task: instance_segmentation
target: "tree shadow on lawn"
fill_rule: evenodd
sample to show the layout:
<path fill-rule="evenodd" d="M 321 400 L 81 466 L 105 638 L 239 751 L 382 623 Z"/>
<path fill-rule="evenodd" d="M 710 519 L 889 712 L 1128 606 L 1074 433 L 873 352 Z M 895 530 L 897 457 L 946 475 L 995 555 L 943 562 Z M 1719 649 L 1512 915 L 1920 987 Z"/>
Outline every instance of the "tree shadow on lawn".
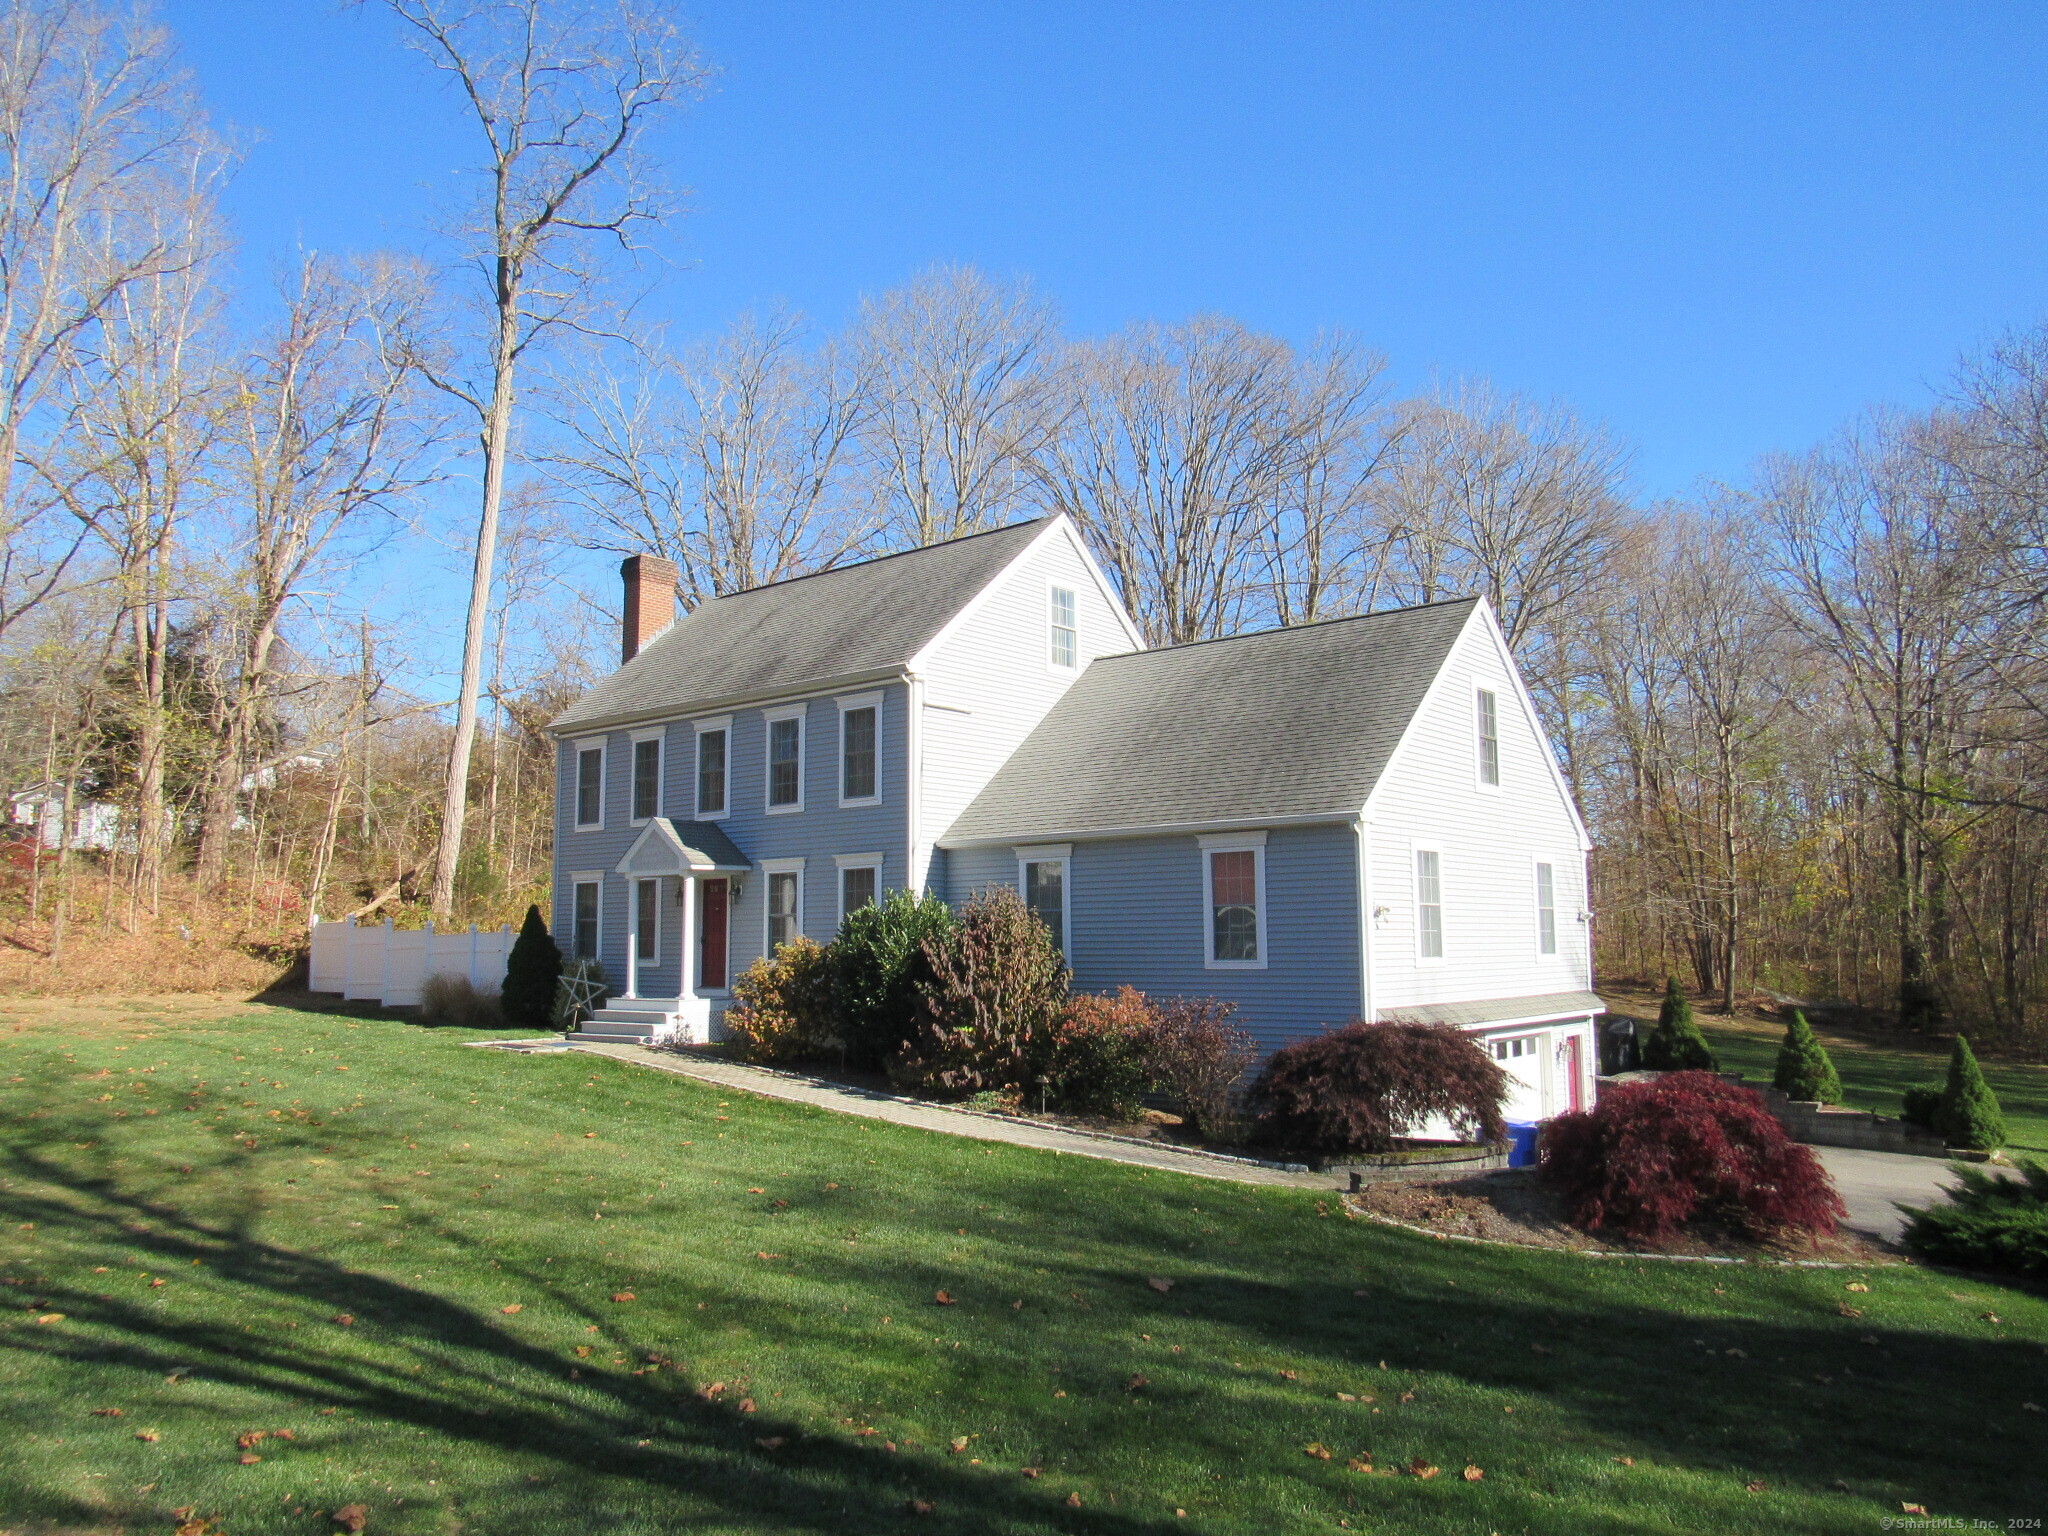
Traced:
<path fill-rule="evenodd" d="M 62 1365 L 131 1370 L 142 1383 L 176 1374 L 413 1425 L 482 1448 L 554 1463 L 553 1497 L 567 1495 L 596 1529 L 608 1511 L 652 1512 L 647 1495 L 672 1497 L 672 1518 L 835 1531 L 900 1527 L 915 1498 L 934 1507 L 918 1528 L 966 1532 L 1059 1529 L 1131 1536 L 1179 1525 L 1114 1511 L 1067 1508 L 1056 1491 L 916 1455 L 891 1454 L 874 1442 L 810 1433 L 801 1425 L 703 1398 L 679 1368 L 638 1377 L 574 1361 L 444 1297 L 254 1238 L 244 1219 L 212 1224 L 120 1187 L 110 1176 L 84 1176 L 17 1146 L 7 1160 L 10 1178 L 53 1186 L 65 1194 L 0 1190 L 6 1220 L 36 1224 L 39 1236 L 103 1254 L 141 1253 L 150 1266 L 189 1270 L 197 1259 L 210 1277 L 304 1314 L 305 1331 L 281 1339 L 244 1331 L 236 1321 L 178 1320 L 52 1277 L 36 1293 L 66 1318 L 63 1327 L 0 1333 L 0 1348 Z M 164 1508 L 88 1505 L 52 1486 L 26 1490 L 35 1503 L 9 1515 L 82 1523 L 165 1518 Z M 355 1319 L 335 1347 L 320 1343 L 327 1316 Z M 513 1491 L 501 1519 L 538 1495 Z M 551 1299 L 586 1317 L 585 1304 L 557 1293 Z M 223 1444 L 244 1424 L 222 1423 Z M 312 1472 L 303 1482 L 342 1480 Z"/>

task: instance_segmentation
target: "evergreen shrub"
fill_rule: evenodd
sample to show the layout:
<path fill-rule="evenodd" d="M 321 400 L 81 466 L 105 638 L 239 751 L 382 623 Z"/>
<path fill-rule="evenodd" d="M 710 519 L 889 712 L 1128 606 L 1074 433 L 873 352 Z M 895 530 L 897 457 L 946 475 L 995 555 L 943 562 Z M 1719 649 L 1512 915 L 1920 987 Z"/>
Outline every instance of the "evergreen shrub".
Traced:
<path fill-rule="evenodd" d="M 1659 1071 L 1718 1071 L 1718 1062 L 1693 1017 L 1690 1004 L 1675 977 L 1668 979 L 1657 1025 L 1644 1045 L 1642 1053 L 1645 1069 Z"/>
<path fill-rule="evenodd" d="M 1948 1202 L 1908 1211 L 1909 1221 L 1902 1240 L 1913 1253 L 1929 1261 L 1973 1269 L 2004 1270 L 2039 1279 L 2048 1279 L 2048 1166 L 2029 1161 L 2015 1177 L 1957 1164 L 1961 1185 L 1953 1189 Z"/>
<path fill-rule="evenodd" d="M 878 1071 L 906 1047 L 920 1020 L 923 994 L 931 975 L 922 950 L 927 940 L 945 941 L 956 925 L 952 910 L 936 894 L 919 897 L 898 889 L 878 902 L 848 913 L 833 944 L 834 1002 L 847 1066 Z"/>
<path fill-rule="evenodd" d="M 1592 1110 L 1569 1113 L 1547 1122 L 1539 1142 L 1539 1173 L 1564 1194 L 1573 1224 L 1589 1231 L 1612 1227 L 1636 1242 L 1665 1242 L 1697 1216 L 1728 1223 L 1759 1239 L 1794 1232 L 1828 1233 L 1846 1211 L 1812 1149 L 1791 1141 L 1756 1091 L 1699 1071 L 1681 1071 L 1654 1081 L 1621 1085 L 1603 1094 Z"/>
<path fill-rule="evenodd" d="M 749 1060 L 765 1063 L 820 1059 L 836 1054 L 840 1041 L 835 1029 L 834 996 L 834 957 L 831 949 L 800 935 L 776 948 L 772 955 L 757 958 L 733 984 L 735 1003 L 725 1014 L 725 1028 L 740 1041 Z"/>
<path fill-rule="evenodd" d="M 562 963 L 562 954 L 549 932 L 536 904 L 530 905 L 509 955 L 500 994 L 500 1006 L 507 1025 L 538 1030 L 550 1028 Z"/>
<path fill-rule="evenodd" d="M 930 973 L 923 986 L 921 1016 L 909 1043 L 889 1065 L 890 1077 L 906 1087 L 936 1098 L 962 1099 L 987 1090 L 1030 1088 L 1032 1043 L 1052 1029 L 1067 1003 L 1068 971 L 1046 926 L 1009 887 L 992 887 L 971 897 L 951 931 L 926 937 L 920 949 Z"/>
<path fill-rule="evenodd" d="M 1935 1129 L 1935 1121 L 1942 1095 L 1942 1084 L 1911 1085 L 1903 1090 L 1900 1119 L 1931 1131 Z"/>
<path fill-rule="evenodd" d="M 1951 1148 L 1989 1151 L 2005 1144 L 2007 1129 L 2000 1105 L 1985 1079 L 1967 1039 L 1959 1034 L 1954 1041 L 1947 1077 L 1932 1125 Z"/>
<path fill-rule="evenodd" d="M 1835 1104 L 1842 1103 L 1843 1092 L 1839 1077 L 1828 1055 L 1815 1036 L 1802 1011 L 1794 1009 L 1777 1057 L 1773 1086 L 1795 1100 Z"/>
<path fill-rule="evenodd" d="M 1389 1151 L 1396 1137 L 1410 1134 L 1432 1116 L 1444 1116 L 1458 1136 L 1486 1142 L 1502 1141 L 1506 1131 L 1500 1108 L 1507 1094 L 1507 1076 L 1476 1041 L 1452 1025 L 1357 1022 L 1275 1051 L 1247 1097 L 1256 1118 L 1253 1137 L 1263 1145 L 1322 1155 Z"/>

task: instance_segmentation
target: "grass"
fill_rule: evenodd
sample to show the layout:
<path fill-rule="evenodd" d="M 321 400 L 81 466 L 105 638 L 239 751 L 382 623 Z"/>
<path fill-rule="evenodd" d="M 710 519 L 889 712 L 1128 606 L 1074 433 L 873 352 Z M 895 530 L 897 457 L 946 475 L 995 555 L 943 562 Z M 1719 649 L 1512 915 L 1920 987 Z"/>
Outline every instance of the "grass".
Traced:
<path fill-rule="evenodd" d="M 1816 1027 L 1816 1034 L 1828 1051 L 1842 1081 L 1846 1106 L 1897 1116 L 1904 1088 L 1920 1084 L 1942 1085 L 1946 1078 L 1949 1052 L 1870 1041 Z M 1980 1064 L 2006 1116 L 2010 1150 L 2048 1154 L 2048 1066 L 1980 1060 Z M 1739 1072 L 1754 1081 L 1771 1081 L 1784 1026 L 1766 1020 L 1702 1018 L 1700 1023 L 1724 1070 Z"/>
<path fill-rule="evenodd" d="M 968 1141 L 730 1094 L 603 1059 L 466 1050 L 462 1032 L 267 1007 L 51 1006 L 0 1004 L 0 1296 L 0 1520 L 12 1531 L 168 1531 L 176 1510 L 237 1536 L 328 1531 L 338 1506 L 365 1504 L 371 1534 L 439 1532 L 1293 1532 L 1866 1532 L 1905 1502 L 1997 1522 L 2048 1510 L 2047 1416 L 2048 1302 L 2006 1285 L 1892 1265 L 1852 1271 L 1604 1260 L 1440 1242 L 1347 1220 L 1311 1193 L 1237 1186 Z M 1365 1452 L 1379 1467 L 1440 1466 L 1439 1477 L 1366 1475 L 1346 1463 Z"/>

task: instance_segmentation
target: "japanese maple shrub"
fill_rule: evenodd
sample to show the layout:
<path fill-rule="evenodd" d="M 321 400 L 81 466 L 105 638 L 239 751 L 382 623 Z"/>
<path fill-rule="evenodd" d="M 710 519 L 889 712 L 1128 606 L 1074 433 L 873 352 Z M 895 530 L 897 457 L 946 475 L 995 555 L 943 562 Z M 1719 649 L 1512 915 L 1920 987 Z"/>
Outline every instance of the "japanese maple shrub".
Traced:
<path fill-rule="evenodd" d="M 1388 1151 L 1397 1137 L 1415 1133 L 1432 1117 L 1441 1115 L 1462 1138 L 1495 1142 L 1506 1136 L 1501 1107 L 1507 1092 L 1506 1074 L 1469 1035 L 1451 1025 L 1357 1022 L 1275 1051 L 1247 1097 L 1256 1118 L 1253 1137 L 1264 1145 L 1326 1155 Z"/>
<path fill-rule="evenodd" d="M 1032 1042 L 1051 1028 L 1067 1005 L 1068 970 L 1046 926 L 1009 887 L 991 887 L 970 897 L 951 932 L 925 938 L 921 950 L 929 972 L 923 988 L 921 1016 L 909 1043 L 889 1066 L 891 1078 L 916 1091 L 940 1098 L 967 1098 L 979 1093 L 1029 1089 Z"/>
<path fill-rule="evenodd" d="M 1796 1232 L 1828 1233 L 1846 1211 L 1814 1153 L 1788 1137 L 1757 1092 L 1705 1072 L 1684 1070 L 1651 1082 L 1628 1083 L 1605 1092 L 1592 1110 L 1561 1115 L 1546 1124 L 1539 1144 L 1540 1174 L 1565 1196 L 1572 1223 L 1586 1230 L 1613 1229 L 1634 1241 L 1663 1242 L 1696 1217 L 1712 1218 L 1760 1239 Z"/>
<path fill-rule="evenodd" d="M 1647 1069 L 1661 1071 L 1701 1070 L 1711 1072 L 1719 1070 L 1717 1060 L 1693 1017 L 1690 1004 L 1675 978 L 1668 979 L 1656 1026 L 1643 1048 L 1643 1063 Z"/>
<path fill-rule="evenodd" d="M 1835 1104 L 1842 1103 L 1843 1092 L 1839 1077 L 1824 1048 L 1819 1043 L 1802 1011 L 1794 1009 L 1776 1060 L 1773 1087 L 1795 1100 Z"/>

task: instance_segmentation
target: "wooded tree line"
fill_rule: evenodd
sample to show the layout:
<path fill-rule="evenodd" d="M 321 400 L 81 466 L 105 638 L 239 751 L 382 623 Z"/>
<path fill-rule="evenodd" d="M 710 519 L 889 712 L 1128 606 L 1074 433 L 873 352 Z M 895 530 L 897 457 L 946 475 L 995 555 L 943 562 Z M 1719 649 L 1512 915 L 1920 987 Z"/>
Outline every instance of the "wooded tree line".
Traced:
<path fill-rule="evenodd" d="M 1214 315 L 1077 337 L 1032 284 L 942 265 L 865 302 L 836 329 L 776 310 L 675 339 L 633 319 L 631 247 L 672 213 L 644 149 L 646 127 L 694 90 L 702 69 L 667 22 L 629 6 L 389 4 L 477 113 L 483 195 L 451 222 L 457 259 L 303 257 L 262 304 L 223 302 L 230 247 L 211 200 L 233 163 L 148 26 L 49 0 L 10 11 L 0 106 L 12 130 L 0 339 L 0 632 L 7 786 L 118 807 L 118 847 L 83 859 L 107 888 L 100 924 L 144 922 L 171 880 L 298 916 L 367 905 L 495 920 L 538 888 L 545 867 L 552 770 L 544 720 L 610 659 L 611 580 L 578 551 L 660 552 L 678 563 L 686 602 L 1055 510 L 1075 516 L 1155 645 L 1480 592 L 1499 612 L 1594 831 L 1599 962 L 1608 975 L 1678 975 L 1725 1002 L 1757 988 L 1850 1001 L 2021 1045 L 2048 1034 L 2047 861 L 2048 338 L 2029 332 L 1964 365 L 1930 410 L 1871 414 L 1826 444 L 1680 502 L 1645 503 L 1621 442 L 1564 407 L 1469 383 L 1404 394 L 1372 348 L 1341 334 L 1295 344 Z M 432 669 L 417 629 L 341 579 L 352 558 L 392 544 L 465 564 L 473 596 L 456 707 L 393 683 Z M 47 943 L 62 943 L 62 870 L 36 867 L 29 901 Z"/>

